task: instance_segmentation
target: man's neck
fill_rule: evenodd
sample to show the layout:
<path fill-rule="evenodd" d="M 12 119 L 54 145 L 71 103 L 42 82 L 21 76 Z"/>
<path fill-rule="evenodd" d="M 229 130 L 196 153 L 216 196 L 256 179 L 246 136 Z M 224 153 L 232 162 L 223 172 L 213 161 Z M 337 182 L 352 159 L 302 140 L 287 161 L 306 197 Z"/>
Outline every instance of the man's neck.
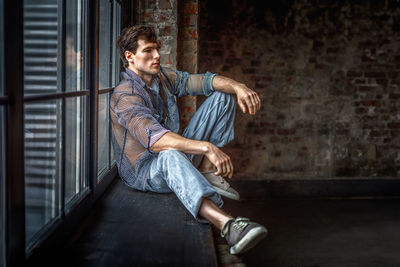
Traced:
<path fill-rule="evenodd" d="M 153 78 L 153 75 L 141 72 L 142 71 L 137 70 L 137 69 L 130 66 L 131 67 L 128 67 L 131 71 L 135 72 L 145 83 L 146 85 L 151 86 L 151 82 Z"/>

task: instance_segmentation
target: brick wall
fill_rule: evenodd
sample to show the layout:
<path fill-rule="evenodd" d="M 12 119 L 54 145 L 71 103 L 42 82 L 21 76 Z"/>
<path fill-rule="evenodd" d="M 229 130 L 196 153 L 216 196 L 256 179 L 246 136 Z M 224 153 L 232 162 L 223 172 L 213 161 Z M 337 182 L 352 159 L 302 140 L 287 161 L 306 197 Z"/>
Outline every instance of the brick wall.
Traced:
<path fill-rule="evenodd" d="M 199 72 L 214 71 L 245 83 L 259 93 L 263 102 L 262 110 L 255 116 L 244 115 L 238 110 L 235 124 L 236 140 L 228 146 L 227 152 L 231 155 L 235 163 L 236 173 L 256 179 L 275 179 L 294 178 L 309 179 L 325 177 L 385 176 L 400 177 L 400 2 L 363 0 L 357 1 L 281 1 L 277 3 L 237 0 L 230 1 L 224 0 L 218 1 L 202 0 L 200 4 L 199 35 Z"/>
<path fill-rule="evenodd" d="M 177 38 L 178 34 L 177 13 L 177 0 L 139 0 L 136 4 L 136 13 L 135 15 L 137 24 L 147 24 L 153 26 L 162 44 L 162 47 L 160 51 L 162 65 L 168 67 L 176 68 L 177 64 Z"/>
<path fill-rule="evenodd" d="M 178 32 L 178 49 L 177 53 L 178 57 L 178 69 L 186 71 L 190 73 L 198 73 L 198 2 L 197 0 L 179 0 L 178 12 L 179 16 L 178 23 L 179 27 Z M 180 112 L 181 130 L 185 128 L 196 110 L 196 97 L 187 96 L 179 99 L 178 104 Z"/>
<path fill-rule="evenodd" d="M 197 73 L 198 69 L 197 63 L 198 23 L 198 0 L 184 0 L 180 1 L 174 0 L 141 0 L 136 2 L 136 23 L 142 23 L 152 25 L 156 30 L 162 45 L 160 52 L 161 56 L 161 64 L 166 67 L 170 67 L 187 71 L 191 73 Z M 178 100 L 181 122 L 181 129 L 185 128 L 196 109 L 196 97 L 191 97 L 187 96 Z"/>

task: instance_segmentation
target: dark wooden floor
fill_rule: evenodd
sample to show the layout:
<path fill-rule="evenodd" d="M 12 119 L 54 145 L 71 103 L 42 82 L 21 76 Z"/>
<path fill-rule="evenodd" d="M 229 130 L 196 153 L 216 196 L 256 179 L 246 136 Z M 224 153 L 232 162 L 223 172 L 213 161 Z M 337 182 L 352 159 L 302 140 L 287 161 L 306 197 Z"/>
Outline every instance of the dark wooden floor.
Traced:
<path fill-rule="evenodd" d="M 292 198 L 248 199 L 241 202 L 225 199 L 224 209 L 234 216 L 245 216 L 268 227 L 269 235 L 258 246 L 238 257 L 228 254 L 226 243 L 223 239 L 217 239 L 218 248 L 225 247 L 226 251 L 218 249 L 220 266 L 254 266 L 301 267 L 400 267 L 400 198 L 391 198 L 343 198 L 339 199 L 315 198 Z M 120 179 L 116 179 L 96 206 L 64 247 L 52 255 L 47 255 L 33 266 L 83 266 L 87 267 L 118 266 L 217 266 L 217 261 L 212 234 L 210 226 L 197 223 L 181 204 L 174 194 L 163 194 L 145 193 L 133 190 L 123 184 Z M 244 196 L 252 194 L 249 189 Z M 232 265 L 226 263 L 237 263 Z"/>
<path fill-rule="evenodd" d="M 217 259 L 215 253 L 214 244 L 210 225 L 197 223 L 187 211 L 174 194 L 157 194 L 149 192 L 145 193 L 133 190 L 123 184 L 120 179 L 116 179 L 102 198 L 76 232 L 66 246 L 53 255 L 49 255 L 35 262 L 35 266 L 107 267 L 130 266 L 217 266 Z"/>
<path fill-rule="evenodd" d="M 309 267 L 400 267 L 400 199 L 396 198 L 384 199 L 309 199 L 284 199 L 250 200 L 238 202 L 226 199 L 224 208 L 235 216 L 239 215 L 250 218 L 266 226 L 270 234 L 256 247 L 242 255 L 239 260 L 248 266 Z"/>

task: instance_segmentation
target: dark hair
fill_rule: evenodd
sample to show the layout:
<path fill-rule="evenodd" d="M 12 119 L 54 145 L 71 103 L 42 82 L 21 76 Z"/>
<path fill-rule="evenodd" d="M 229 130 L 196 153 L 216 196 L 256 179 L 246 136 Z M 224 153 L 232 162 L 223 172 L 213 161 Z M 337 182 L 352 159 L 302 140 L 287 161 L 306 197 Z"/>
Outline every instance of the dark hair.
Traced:
<path fill-rule="evenodd" d="M 120 57 L 124 67 L 128 67 L 129 64 L 125 57 L 125 51 L 129 51 L 136 55 L 138 45 L 137 42 L 140 36 L 145 37 L 148 41 L 153 42 L 157 42 L 157 36 L 153 27 L 144 25 L 138 25 L 129 27 L 123 29 L 121 34 L 117 40 L 117 46 L 120 51 Z"/>

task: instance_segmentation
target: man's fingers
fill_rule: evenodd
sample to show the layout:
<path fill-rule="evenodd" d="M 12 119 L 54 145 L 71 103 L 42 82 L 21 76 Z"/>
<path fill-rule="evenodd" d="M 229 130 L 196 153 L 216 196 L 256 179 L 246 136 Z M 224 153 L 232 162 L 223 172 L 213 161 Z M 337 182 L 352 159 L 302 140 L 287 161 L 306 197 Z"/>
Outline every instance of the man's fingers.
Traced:
<path fill-rule="evenodd" d="M 231 160 L 229 160 L 230 172 L 228 173 L 228 177 L 231 178 L 232 178 L 233 174 L 233 172 L 234 168 Z"/>
<path fill-rule="evenodd" d="M 249 114 L 254 114 L 255 110 L 255 103 L 254 103 L 251 95 L 248 95 L 248 97 L 246 97 L 246 103 L 247 105 L 249 110 Z"/>
<path fill-rule="evenodd" d="M 240 99 L 239 98 L 238 103 L 243 113 L 246 113 L 246 107 L 242 100 Z"/>
<path fill-rule="evenodd" d="M 258 94 L 256 94 L 256 99 L 258 104 L 257 109 L 258 110 L 262 109 L 261 108 L 261 100 Z"/>

